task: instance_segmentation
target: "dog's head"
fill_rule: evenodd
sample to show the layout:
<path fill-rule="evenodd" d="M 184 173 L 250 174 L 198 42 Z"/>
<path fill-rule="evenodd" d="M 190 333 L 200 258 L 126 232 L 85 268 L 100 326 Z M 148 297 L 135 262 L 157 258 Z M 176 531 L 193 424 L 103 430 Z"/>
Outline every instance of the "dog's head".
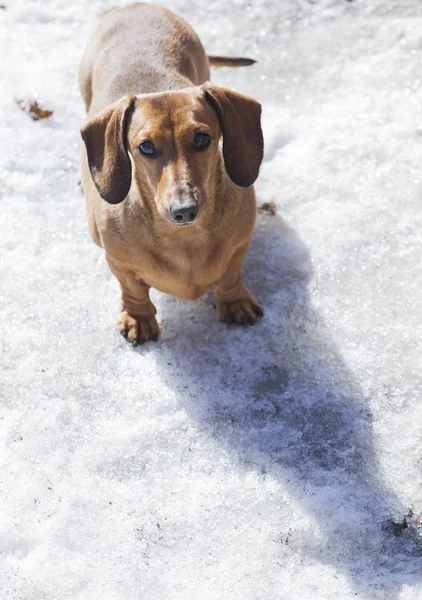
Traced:
<path fill-rule="evenodd" d="M 223 135 L 223 153 L 225 168 L 231 180 L 238 186 L 247 187 L 252 185 L 257 178 L 263 155 L 263 140 L 260 120 L 261 106 L 251 98 L 207 83 L 202 86 L 175 91 L 139 96 L 127 95 L 88 122 L 81 131 L 86 147 L 89 166 L 93 180 L 101 197 L 110 204 L 118 204 L 127 197 L 131 185 L 133 168 L 147 181 L 152 192 L 156 208 L 161 217 L 174 225 L 187 225 L 201 220 L 201 215 L 209 216 L 213 209 L 219 161 L 219 140 Z"/>

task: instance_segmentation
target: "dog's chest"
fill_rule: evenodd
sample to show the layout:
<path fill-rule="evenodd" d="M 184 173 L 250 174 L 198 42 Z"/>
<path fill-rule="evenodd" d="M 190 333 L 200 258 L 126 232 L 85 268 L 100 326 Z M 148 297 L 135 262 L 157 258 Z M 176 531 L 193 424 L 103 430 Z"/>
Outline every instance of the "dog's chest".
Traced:
<path fill-rule="evenodd" d="M 151 249 L 140 262 L 139 269 L 139 274 L 147 284 L 161 291 L 186 299 L 197 299 L 213 284 L 221 278 L 224 273 L 225 265 L 222 252 L 215 248 L 206 250 L 196 247 L 187 247 L 185 248 L 178 248 L 177 252 L 157 251 Z"/>

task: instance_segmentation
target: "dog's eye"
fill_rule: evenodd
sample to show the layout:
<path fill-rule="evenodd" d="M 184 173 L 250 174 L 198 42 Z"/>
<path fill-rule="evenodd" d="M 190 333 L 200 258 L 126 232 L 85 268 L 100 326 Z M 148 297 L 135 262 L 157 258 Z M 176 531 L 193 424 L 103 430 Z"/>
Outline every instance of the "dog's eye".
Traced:
<path fill-rule="evenodd" d="M 140 153 L 149 158 L 154 157 L 157 155 L 155 147 L 153 143 L 149 140 L 145 140 L 138 146 Z"/>
<path fill-rule="evenodd" d="M 204 150 L 210 146 L 211 142 L 211 136 L 207 133 L 202 133 L 197 133 L 194 138 L 194 143 L 195 149 L 200 151 Z"/>

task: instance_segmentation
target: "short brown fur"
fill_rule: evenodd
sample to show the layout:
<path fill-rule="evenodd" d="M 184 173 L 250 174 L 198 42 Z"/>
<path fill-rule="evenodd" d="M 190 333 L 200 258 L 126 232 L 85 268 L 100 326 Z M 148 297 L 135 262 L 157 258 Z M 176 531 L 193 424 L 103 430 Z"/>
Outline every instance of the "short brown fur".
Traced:
<path fill-rule="evenodd" d="M 137 343 L 158 339 L 159 330 L 149 292 L 150 287 L 190 300 L 197 299 L 213 284 L 215 302 L 220 320 L 241 324 L 254 323 L 263 313 L 261 306 L 245 287 L 241 275 L 241 265 L 253 231 L 256 213 L 255 195 L 252 185 L 258 175 L 263 149 L 259 104 L 252 99 L 209 83 L 209 62 L 200 41 L 187 23 L 166 9 L 149 4 L 136 4 L 107 13 L 91 40 L 82 60 L 79 77 L 81 91 L 90 118 L 81 131 L 84 142 L 81 152 L 81 165 L 90 232 L 96 244 L 104 248 L 110 269 L 119 280 L 122 290 L 122 304 L 117 327 L 130 342 Z M 181 226 L 173 220 L 171 208 L 176 200 L 183 206 L 195 203 L 198 213 L 194 222 Z M 194 136 L 199 133 L 210 136 L 210 146 L 200 153 L 194 145 Z M 145 140 L 152 141 L 157 152 L 153 158 L 141 154 L 138 146 Z M 223 152 L 218 144 L 222 135 Z"/>

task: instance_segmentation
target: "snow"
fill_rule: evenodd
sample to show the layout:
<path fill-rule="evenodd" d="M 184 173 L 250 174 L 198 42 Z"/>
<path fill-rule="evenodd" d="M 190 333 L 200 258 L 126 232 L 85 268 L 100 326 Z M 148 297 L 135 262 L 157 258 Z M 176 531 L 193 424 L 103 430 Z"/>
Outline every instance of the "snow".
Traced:
<path fill-rule="evenodd" d="M 198 3 L 176 0 L 166 4 L 191 22 L 211 54 L 251 55 L 260 62 L 252 68 L 212 70 L 213 81 L 255 97 L 263 103 L 266 156 L 256 188 L 259 203 L 276 201 L 277 216 L 260 215 L 244 269 L 246 283 L 266 307 L 264 320 L 251 329 L 230 328 L 217 321 L 210 294 L 192 303 L 153 291 L 162 334 L 160 342 L 133 350 L 114 330 L 120 293 L 100 250 L 90 241 L 79 181 L 79 129 L 85 116 L 76 81 L 79 59 L 101 15 L 118 1 L 10 0 L 0 14 L 2 68 L 0 74 L 0 198 L 0 318 L 1 379 L 0 444 L 0 597 L 9 600 L 133 600 L 183 600 L 364 599 L 415 600 L 422 598 L 422 489 L 421 314 L 422 18 L 418 1 L 275 0 Z M 13 100 L 31 97 L 55 114 L 50 120 L 32 122 Z M 393 526 L 407 518 L 407 529 Z"/>

